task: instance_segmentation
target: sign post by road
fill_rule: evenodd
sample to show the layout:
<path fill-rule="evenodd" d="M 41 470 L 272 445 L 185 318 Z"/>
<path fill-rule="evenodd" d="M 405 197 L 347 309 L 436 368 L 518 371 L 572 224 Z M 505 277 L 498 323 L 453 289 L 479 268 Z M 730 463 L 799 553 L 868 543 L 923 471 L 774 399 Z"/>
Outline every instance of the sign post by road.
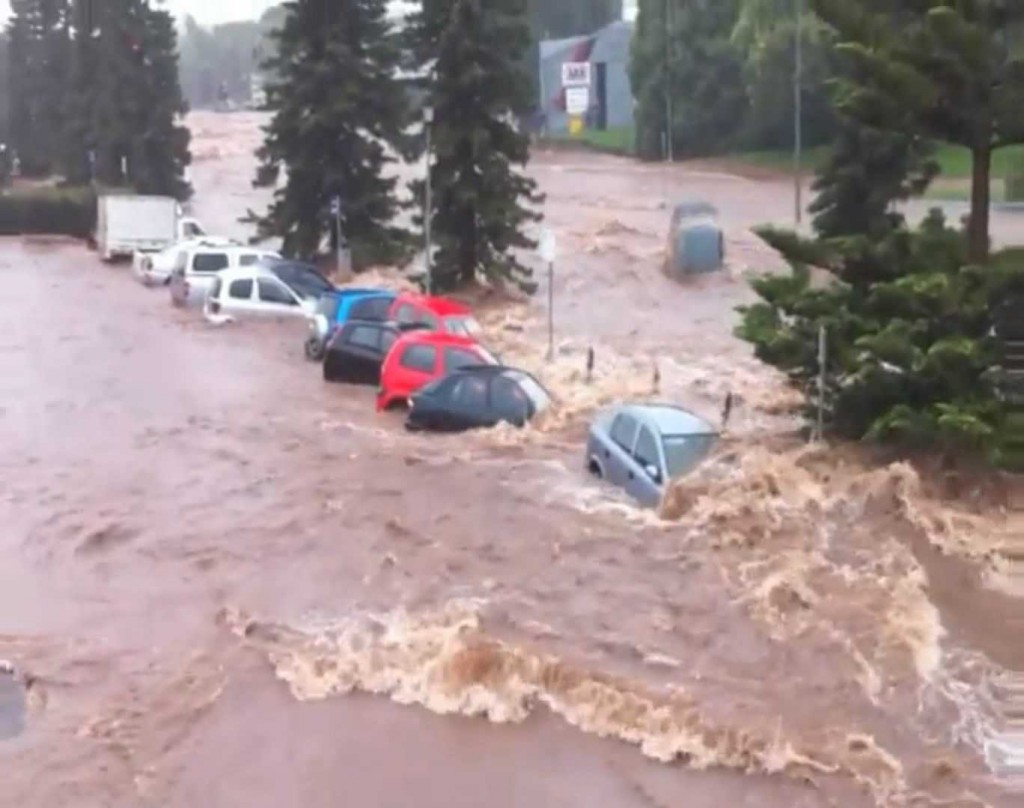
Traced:
<path fill-rule="evenodd" d="M 547 264 L 548 272 L 548 352 L 547 357 L 549 361 L 553 360 L 554 352 L 553 334 L 554 330 L 554 264 L 556 256 L 556 239 L 553 230 L 545 228 L 541 235 L 539 246 L 539 253 L 542 260 Z"/>
<path fill-rule="evenodd" d="M 334 219 L 336 240 L 336 254 L 337 270 L 340 272 L 347 272 L 348 268 L 345 264 L 345 258 L 341 219 L 341 197 L 336 195 L 331 199 L 331 213 Z"/>
<path fill-rule="evenodd" d="M 569 131 L 571 135 L 579 135 L 583 129 L 583 118 L 590 105 L 591 67 L 590 62 L 567 62 L 562 64 L 562 85 L 564 90 L 566 112 L 569 117 Z"/>

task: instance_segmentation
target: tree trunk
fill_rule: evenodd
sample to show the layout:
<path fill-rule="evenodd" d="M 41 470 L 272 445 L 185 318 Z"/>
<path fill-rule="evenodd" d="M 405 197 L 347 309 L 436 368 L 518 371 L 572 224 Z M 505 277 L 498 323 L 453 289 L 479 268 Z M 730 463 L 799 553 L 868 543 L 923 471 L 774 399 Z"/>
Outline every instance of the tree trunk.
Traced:
<path fill-rule="evenodd" d="M 987 260 L 989 252 L 989 219 L 991 164 L 992 152 L 991 147 L 987 144 L 972 149 L 972 174 L 971 205 L 968 226 L 968 258 L 973 263 L 982 263 Z"/>
<path fill-rule="evenodd" d="M 457 285 L 463 287 L 470 285 L 476 277 L 477 263 L 477 244 L 478 234 L 475 210 L 473 206 L 467 206 L 462 229 L 461 240 L 459 251 L 459 261 Z"/>

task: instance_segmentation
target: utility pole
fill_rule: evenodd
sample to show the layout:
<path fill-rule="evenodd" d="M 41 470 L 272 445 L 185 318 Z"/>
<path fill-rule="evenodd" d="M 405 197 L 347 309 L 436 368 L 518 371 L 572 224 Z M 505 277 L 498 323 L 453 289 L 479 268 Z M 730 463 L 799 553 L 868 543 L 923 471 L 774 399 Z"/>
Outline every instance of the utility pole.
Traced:
<path fill-rule="evenodd" d="M 427 295 L 431 295 L 433 286 L 432 277 L 432 174 L 431 168 L 432 156 L 431 130 L 434 118 L 434 109 L 429 105 L 424 108 L 423 114 L 426 139 L 426 168 L 424 214 L 425 262 L 426 273 L 425 290 Z"/>
<path fill-rule="evenodd" d="M 798 227 L 802 221 L 802 182 L 801 178 L 802 160 L 802 94 L 803 48 L 802 40 L 803 32 L 803 0 L 794 0 L 795 14 L 795 60 L 793 82 L 794 104 L 794 190 L 795 220 Z"/>
<path fill-rule="evenodd" d="M 671 68 L 671 0 L 665 0 L 664 10 L 665 36 L 665 94 L 666 116 L 665 145 L 665 157 L 668 162 L 672 162 L 674 158 L 673 151 L 673 114 Z"/>

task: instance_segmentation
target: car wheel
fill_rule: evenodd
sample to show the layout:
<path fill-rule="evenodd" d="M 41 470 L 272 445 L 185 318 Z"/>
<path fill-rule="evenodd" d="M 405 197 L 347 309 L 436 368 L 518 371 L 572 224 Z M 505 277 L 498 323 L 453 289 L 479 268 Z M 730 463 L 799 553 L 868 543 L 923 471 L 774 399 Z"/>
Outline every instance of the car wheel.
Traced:
<path fill-rule="evenodd" d="M 591 457 L 588 461 L 587 468 L 589 473 L 594 477 L 598 479 L 604 479 L 604 473 L 599 461 L 595 458 Z"/>
<path fill-rule="evenodd" d="M 322 361 L 324 357 L 325 347 L 322 342 L 316 337 L 309 337 L 304 344 L 304 352 L 307 359 L 311 361 Z"/>

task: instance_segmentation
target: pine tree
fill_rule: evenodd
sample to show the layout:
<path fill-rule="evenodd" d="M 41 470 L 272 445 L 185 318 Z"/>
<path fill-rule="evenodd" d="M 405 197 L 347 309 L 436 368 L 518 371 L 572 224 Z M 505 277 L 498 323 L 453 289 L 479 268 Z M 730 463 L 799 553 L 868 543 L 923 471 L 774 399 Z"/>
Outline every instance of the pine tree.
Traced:
<path fill-rule="evenodd" d="M 534 289 L 530 270 L 517 259 L 514 250 L 534 247 L 536 243 L 526 236 L 524 228 L 542 218 L 532 207 L 543 201 L 534 181 L 521 173 L 529 158 L 529 137 L 516 128 L 515 116 L 527 111 L 533 102 L 529 78 L 521 63 L 530 42 L 525 0 L 491 0 L 484 11 L 482 0 L 426 0 L 409 27 L 419 65 L 433 67 L 427 97 L 434 110 L 430 172 L 433 189 L 432 230 L 437 251 L 431 262 L 431 288 L 443 291 L 472 282 L 481 276 L 489 282 L 511 282 L 527 292 Z M 412 183 L 416 199 L 423 199 L 423 182 Z"/>
<path fill-rule="evenodd" d="M 826 162 L 820 169 L 812 187 L 816 195 L 810 207 L 815 232 L 822 238 L 863 234 L 879 237 L 902 224 L 902 217 L 892 211 L 893 203 L 922 194 L 938 171 L 938 166 L 932 157 L 934 146 L 919 137 L 878 131 L 849 120 L 844 120 Z"/>
<path fill-rule="evenodd" d="M 189 161 L 189 133 L 179 120 L 186 110 L 178 77 L 176 32 L 169 12 L 151 7 L 142 0 L 75 0 L 70 18 L 71 68 L 67 83 L 62 161 L 65 173 L 74 183 L 94 179 L 103 186 L 128 186 L 140 193 L 172 195 L 182 199 L 191 191 L 184 179 L 184 170 Z"/>
<path fill-rule="evenodd" d="M 260 237 L 282 236 L 286 254 L 310 257 L 316 253 L 326 232 L 334 239 L 331 205 L 334 198 L 340 199 L 341 226 L 356 268 L 373 263 L 398 261 L 403 255 L 407 238 L 393 222 L 399 207 L 395 192 L 397 179 L 385 173 L 396 160 L 388 150 L 401 147 L 408 108 L 403 88 L 395 79 L 401 53 L 387 17 L 385 0 L 292 0 L 284 5 L 288 17 L 274 35 L 275 51 L 264 67 L 272 77 L 266 88 L 268 108 L 275 112 L 259 155 L 261 163 L 255 184 L 275 184 L 283 168 L 286 174 L 285 186 L 277 190 L 272 207 L 257 221 Z"/>
<path fill-rule="evenodd" d="M 973 160 L 971 202 L 968 233 L 971 261 L 982 262 L 988 256 L 991 164 L 993 151 L 1024 140 L 1024 3 L 1001 0 L 973 0 L 954 4 L 944 0 L 897 0 L 883 5 L 871 0 L 813 0 L 814 11 L 835 30 L 840 50 L 856 67 L 840 81 L 839 108 L 866 125 L 957 144 L 969 149 Z"/>
<path fill-rule="evenodd" d="M 12 146 L 20 160 L 23 174 L 43 175 L 52 172 L 59 155 L 61 136 L 63 130 L 64 80 L 67 73 L 68 48 L 67 31 L 69 16 L 69 0 L 14 0 L 9 30 L 11 38 L 10 65 L 12 102 Z"/>

